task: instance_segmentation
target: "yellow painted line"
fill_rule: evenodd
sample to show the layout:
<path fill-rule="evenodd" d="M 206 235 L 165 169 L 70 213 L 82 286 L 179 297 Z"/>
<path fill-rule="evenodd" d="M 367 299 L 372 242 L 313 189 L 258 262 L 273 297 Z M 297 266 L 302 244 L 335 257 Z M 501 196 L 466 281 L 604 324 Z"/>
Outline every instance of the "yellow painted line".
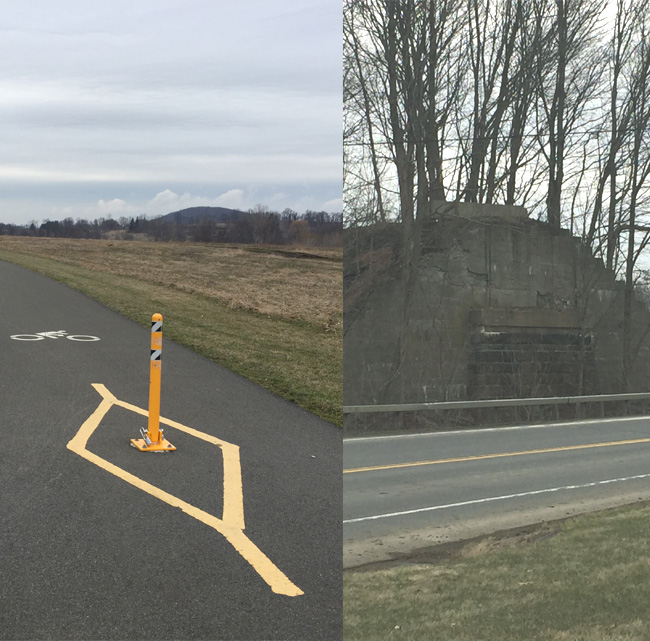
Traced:
<path fill-rule="evenodd" d="M 245 530 L 241 470 L 239 452 L 239 447 L 216 437 L 186 426 L 174 421 L 160 417 L 160 422 L 173 428 L 220 447 L 223 457 L 224 488 L 222 520 L 230 524 L 235 525 L 241 530 Z M 113 404 L 142 415 L 148 416 L 147 410 L 138 407 L 117 399 L 113 397 Z M 104 386 L 96 386 L 96 390 L 101 387 L 109 393 Z M 228 488 L 232 488 L 235 490 L 228 493 Z"/>
<path fill-rule="evenodd" d="M 650 438 L 637 439 L 576 445 L 551 448 L 489 454 L 445 459 L 412 462 L 345 469 L 342 473 L 346 474 L 413 467 L 482 460 L 539 454 L 595 448 L 619 446 L 632 444 L 645 443 L 650 443 Z"/>
<path fill-rule="evenodd" d="M 303 595 L 303 591 L 290 581 L 244 533 L 243 494 L 239 453 L 239 447 L 235 445 L 181 424 L 161 417 L 160 422 L 191 435 L 218 446 L 222 451 L 224 467 L 224 505 L 222 518 L 220 519 L 186 502 L 135 476 L 89 451 L 86 447 L 89 439 L 112 406 L 116 405 L 144 416 L 148 415 L 147 411 L 119 400 L 100 384 L 92 384 L 103 400 L 67 445 L 68 449 L 137 488 L 184 512 L 219 532 L 253 568 L 275 593 L 292 597 Z"/>

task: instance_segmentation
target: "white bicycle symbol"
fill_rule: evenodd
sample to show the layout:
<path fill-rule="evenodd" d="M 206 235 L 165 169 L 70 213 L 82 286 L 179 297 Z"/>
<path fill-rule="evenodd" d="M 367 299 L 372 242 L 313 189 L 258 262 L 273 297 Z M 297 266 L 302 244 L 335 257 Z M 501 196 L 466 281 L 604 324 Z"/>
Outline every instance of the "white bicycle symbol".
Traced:
<path fill-rule="evenodd" d="M 33 334 L 21 334 L 11 335 L 10 338 L 14 340 L 27 341 L 38 341 L 43 340 L 46 338 L 56 339 L 64 337 L 69 340 L 83 342 L 92 342 L 101 340 L 98 336 L 82 335 L 68 335 L 65 330 L 58 330 L 60 331 L 44 332 Z"/>

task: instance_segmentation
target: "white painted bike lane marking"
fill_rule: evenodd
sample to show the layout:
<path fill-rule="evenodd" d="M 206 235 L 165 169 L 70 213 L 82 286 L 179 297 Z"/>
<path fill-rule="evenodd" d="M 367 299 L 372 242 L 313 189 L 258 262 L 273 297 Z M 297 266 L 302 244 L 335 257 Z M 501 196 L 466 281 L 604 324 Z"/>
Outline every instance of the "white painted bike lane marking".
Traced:
<path fill-rule="evenodd" d="M 44 340 L 47 338 L 52 339 L 65 338 L 69 340 L 83 342 L 93 342 L 101 340 L 99 337 L 90 335 L 69 335 L 66 330 L 42 332 L 32 334 L 17 334 L 9 336 L 11 339 L 21 341 L 39 341 Z"/>

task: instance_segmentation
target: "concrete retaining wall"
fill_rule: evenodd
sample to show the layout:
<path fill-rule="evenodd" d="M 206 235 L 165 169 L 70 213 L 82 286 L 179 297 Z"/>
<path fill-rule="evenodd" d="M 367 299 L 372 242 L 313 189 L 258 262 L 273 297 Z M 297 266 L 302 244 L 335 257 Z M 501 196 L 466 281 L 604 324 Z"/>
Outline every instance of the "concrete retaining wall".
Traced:
<path fill-rule="evenodd" d="M 357 231 L 347 239 L 345 264 L 344 399 L 345 405 L 402 402 L 421 402 L 534 395 L 612 393 L 624 391 L 622 375 L 622 284 L 569 233 L 526 218 L 523 208 L 499 208 L 436 203 L 431 217 L 419 222 L 421 255 L 410 277 L 400 261 L 401 226 L 395 224 Z M 650 316 L 645 306 L 636 302 L 634 310 L 636 353 L 631 391 L 647 391 L 650 362 L 648 342 L 644 337 L 650 324 Z"/>

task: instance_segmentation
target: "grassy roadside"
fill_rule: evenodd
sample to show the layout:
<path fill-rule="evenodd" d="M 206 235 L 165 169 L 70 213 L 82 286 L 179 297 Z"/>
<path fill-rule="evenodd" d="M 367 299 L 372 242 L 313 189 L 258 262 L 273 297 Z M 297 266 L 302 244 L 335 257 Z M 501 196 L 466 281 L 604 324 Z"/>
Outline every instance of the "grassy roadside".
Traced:
<path fill-rule="evenodd" d="M 0 259 L 26 267 L 74 288 L 139 323 L 148 326 L 152 312 L 161 312 L 166 319 L 165 336 L 213 360 L 331 422 L 342 425 L 342 265 L 340 249 L 298 253 L 294 256 L 282 250 L 249 251 L 245 248 L 181 243 L 160 243 L 0 237 Z"/>
<path fill-rule="evenodd" d="M 518 540 L 488 538 L 463 547 L 454 558 L 375 571 L 347 571 L 344 576 L 344 637 L 346 641 L 384 640 L 439 641 L 640 641 L 650 639 L 650 504 L 639 504 L 540 526 L 528 536 Z"/>

